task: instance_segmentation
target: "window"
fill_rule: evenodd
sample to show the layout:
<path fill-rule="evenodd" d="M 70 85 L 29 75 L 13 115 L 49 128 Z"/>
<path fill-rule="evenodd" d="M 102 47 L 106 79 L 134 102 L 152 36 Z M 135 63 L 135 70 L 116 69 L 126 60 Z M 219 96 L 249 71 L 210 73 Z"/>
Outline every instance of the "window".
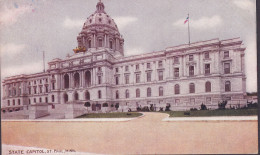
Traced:
<path fill-rule="evenodd" d="M 137 98 L 140 97 L 140 89 L 136 89 L 136 96 Z"/>
<path fill-rule="evenodd" d="M 79 100 L 79 96 L 77 92 L 75 92 L 74 95 L 74 100 Z"/>
<path fill-rule="evenodd" d="M 48 92 L 48 85 L 45 85 L 45 92 Z"/>
<path fill-rule="evenodd" d="M 189 76 L 194 76 L 194 66 L 189 66 Z"/>
<path fill-rule="evenodd" d="M 31 85 L 31 82 L 29 82 L 29 85 Z"/>
<path fill-rule="evenodd" d="M 149 88 L 151 87 L 147 88 L 147 97 L 151 97 L 151 88 Z"/>
<path fill-rule="evenodd" d="M 174 68 L 174 77 L 179 77 L 179 68 Z"/>
<path fill-rule="evenodd" d="M 230 92 L 231 90 L 231 85 L 230 81 L 226 81 L 225 84 L 225 92 Z"/>
<path fill-rule="evenodd" d="M 31 100 L 29 99 L 28 98 L 29 106 L 31 104 Z"/>
<path fill-rule="evenodd" d="M 140 83 L 140 74 L 136 74 L 136 83 Z"/>
<path fill-rule="evenodd" d="M 129 75 L 125 75 L 125 84 L 129 84 Z"/>
<path fill-rule="evenodd" d="M 52 85 L 52 89 L 55 90 L 55 83 L 53 81 Z"/>
<path fill-rule="evenodd" d="M 98 47 L 102 47 L 102 39 L 98 39 Z"/>
<path fill-rule="evenodd" d="M 129 92 L 128 88 L 125 92 L 126 99 L 127 98 L 129 98 Z"/>
<path fill-rule="evenodd" d="M 119 85 L 119 78 L 120 77 L 116 76 L 116 85 Z"/>
<path fill-rule="evenodd" d="M 211 92 L 211 83 L 209 81 L 205 83 L 205 91 L 207 92 Z"/>
<path fill-rule="evenodd" d="M 13 100 L 13 105 L 15 105 L 15 100 Z"/>
<path fill-rule="evenodd" d="M 174 57 L 174 62 L 175 64 L 179 63 L 179 58 L 178 57 Z"/>
<path fill-rule="evenodd" d="M 136 70 L 139 70 L 139 64 L 136 65 Z"/>
<path fill-rule="evenodd" d="M 31 88 L 29 86 L 28 91 L 28 93 L 31 94 Z"/>
<path fill-rule="evenodd" d="M 52 95 L 52 102 L 55 102 L 55 97 L 56 96 Z"/>
<path fill-rule="evenodd" d="M 119 91 L 117 89 L 116 94 L 116 99 L 119 99 Z"/>
<path fill-rule="evenodd" d="M 175 94 L 180 94 L 180 87 L 177 83 L 174 87 L 174 90 Z"/>
<path fill-rule="evenodd" d="M 151 68 L 150 63 L 147 63 L 147 69 L 150 69 Z"/>
<path fill-rule="evenodd" d="M 99 90 L 98 93 L 98 98 L 101 99 L 102 97 L 101 90 Z"/>
<path fill-rule="evenodd" d="M 34 98 L 34 103 L 36 103 L 36 98 Z"/>
<path fill-rule="evenodd" d="M 102 68 L 100 67 L 98 67 L 98 72 L 102 72 Z"/>
<path fill-rule="evenodd" d="M 119 69 L 117 68 L 115 68 L 116 73 L 120 72 L 119 71 Z"/>
<path fill-rule="evenodd" d="M 40 86 L 39 89 L 40 89 L 40 93 L 42 93 L 42 86 Z"/>
<path fill-rule="evenodd" d="M 113 40 L 112 42 L 110 39 L 109 44 L 110 49 L 113 49 Z"/>
<path fill-rule="evenodd" d="M 125 66 L 125 72 L 128 72 L 129 70 L 129 66 Z"/>
<path fill-rule="evenodd" d="M 87 90 L 85 93 L 85 98 L 86 100 L 90 100 L 90 94 Z"/>
<path fill-rule="evenodd" d="M 230 72 L 230 63 L 224 63 L 224 72 L 225 74 L 229 74 Z"/>
<path fill-rule="evenodd" d="M 209 56 L 209 52 L 205 52 L 204 54 L 204 58 L 207 59 L 211 58 Z"/>
<path fill-rule="evenodd" d="M 192 82 L 189 86 L 189 92 L 191 93 L 195 93 L 195 84 L 193 83 Z"/>
<path fill-rule="evenodd" d="M 205 74 L 210 74 L 210 64 L 205 64 Z"/>
<path fill-rule="evenodd" d="M 193 61 L 194 58 L 193 55 L 189 55 L 189 61 Z"/>
<path fill-rule="evenodd" d="M 64 86 L 65 90 L 66 88 L 70 88 L 69 87 L 70 82 L 68 81 L 70 81 L 69 76 L 70 75 L 66 74 L 64 76 Z"/>
<path fill-rule="evenodd" d="M 229 58 L 229 51 L 224 51 L 224 58 Z"/>
<path fill-rule="evenodd" d="M 36 87 L 34 87 L 34 94 L 38 93 L 37 92 Z"/>
<path fill-rule="evenodd" d="M 147 82 L 151 82 L 151 72 L 147 72 Z"/>
<path fill-rule="evenodd" d="M 163 87 L 159 87 L 159 96 L 163 96 Z"/>
<path fill-rule="evenodd" d="M 8 106 L 10 106 L 10 100 L 8 100 Z"/>
<path fill-rule="evenodd" d="M 161 68 L 163 67 L 163 62 L 161 61 L 158 62 L 158 67 Z"/>
<path fill-rule="evenodd" d="M 191 98 L 190 100 L 190 104 L 194 105 L 195 103 L 195 98 Z"/>
<path fill-rule="evenodd" d="M 163 71 L 160 71 L 158 72 L 159 76 L 159 81 L 162 81 L 163 79 Z"/>
<path fill-rule="evenodd" d="M 39 98 L 39 102 L 41 103 L 42 102 L 42 98 Z"/>
<path fill-rule="evenodd" d="M 98 84 L 101 84 L 102 82 L 102 80 L 101 76 L 98 76 Z"/>
<path fill-rule="evenodd" d="M 89 40 L 88 43 L 88 47 L 91 48 L 91 40 Z"/>
<path fill-rule="evenodd" d="M 48 103 L 48 97 L 45 97 L 45 102 Z"/>
<path fill-rule="evenodd" d="M 211 97 L 206 97 L 206 104 L 211 104 Z"/>
<path fill-rule="evenodd" d="M 35 79 L 34 84 L 36 84 L 36 80 Z"/>

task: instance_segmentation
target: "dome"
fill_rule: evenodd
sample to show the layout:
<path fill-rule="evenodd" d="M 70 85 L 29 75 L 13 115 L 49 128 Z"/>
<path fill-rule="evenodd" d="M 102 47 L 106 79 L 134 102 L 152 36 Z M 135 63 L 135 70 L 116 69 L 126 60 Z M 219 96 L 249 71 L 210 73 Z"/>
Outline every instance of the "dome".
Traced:
<path fill-rule="evenodd" d="M 104 11 L 104 7 L 105 8 L 103 3 L 102 2 L 98 2 L 96 8 L 97 6 L 97 10 L 93 14 L 88 17 L 83 26 L 83 30 L 86 29 L 93 27 L 99 26 L 111 28 L 118 31 L 118 28 L 116 24 L 112 18 Z"/>
<path fill-rule="evenodd" d="M 104 4 L 100 1 L 99 1 L 96 6 L 96 11 L 88 17 L 84 24 L 82 29 L 78 36 L 77 37 L 78 45 L 79 46 L 72 50 L 76 53 L 83 52 L 94 52 L 100 49 L 104 49 L 108 50 L 112 55 L 124 56 L 124 40 L 122 36 L 120 34 L 117 26 L 113 19 L 105 12 L 104 8 L 105 8 Z"/>

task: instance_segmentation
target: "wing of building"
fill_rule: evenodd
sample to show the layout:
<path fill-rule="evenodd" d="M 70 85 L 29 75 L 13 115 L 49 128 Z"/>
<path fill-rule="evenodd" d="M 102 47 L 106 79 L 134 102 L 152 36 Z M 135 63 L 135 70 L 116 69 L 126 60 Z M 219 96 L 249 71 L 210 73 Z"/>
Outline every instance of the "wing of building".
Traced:
<path fill-rule="evenodd" d="M 49 62 L 47 71 L 45 72 L 27 75 L 20 75 L 4 78 L 3 85 L 2 111 L 11 111 L 21 109 L 32 104 L 49 103 L 59 105 L 76 102 L 89 103 L 91 111 L 102 111 L 103 107 L 108 111 L 116 108 L 120 111 L 125 111 L 129 109 L 136 110 L 137 107 L 152 106 L 157 110 L 164 108 L 169 104 L 171 110 L 188 110 L 191 108 L 199 108 L 202 103 L 211 109 L 217 108 L 220 101 L 227 100 L 229 105 L 234 106 L 245 104 L 246 88 L 246 83 L 244 54 L 245 50 L 242 40 L 235 38 L 224 40 L 215 39 L 197 42 L 166 48 L 160 51 L 131 56 L 124 56 L 124 40 L 115 22 L 105 11 L 105 7 L 102 2 L 98 2 L 96 6 L 96 11 L 87 18 L 80 33 L 77 37 L 78 47 L 74 50 L 74 54 L 63 59 L 56 58 Z"/>

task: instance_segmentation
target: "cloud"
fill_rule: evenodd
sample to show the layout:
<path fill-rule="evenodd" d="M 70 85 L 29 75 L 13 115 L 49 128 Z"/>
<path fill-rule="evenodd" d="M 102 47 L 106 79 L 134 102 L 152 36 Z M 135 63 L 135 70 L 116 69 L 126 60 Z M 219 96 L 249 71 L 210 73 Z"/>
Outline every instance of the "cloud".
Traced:
<path fill-rule="evenodd" d="M 248 0 L 234 0 L 233 3 L 238 7 L 244 10 L 255 10 L 255 6 L 252 1 Z"/>
<path fill-rule="evenodd" d="M 126 48 L 125 52 L 126 56 L 128 56 L 142 54 L 144 53 L 144 50 L 143 49 L 139 47 L 134 47 L 136 48 Z"/>
<path fill-rule="evenodd" d="M 121 31 L 123 29 L 130 24 L 135 22 L 139 20 L 135 17 L 127 16 L 124 17 L 124 16 L 120 17 L 116 17 L 114 18 L 115 22 L 118 26 Z"/>
<path fill-rule="evenodd" d="M 1 69 L 1 76 L 2 78 L 16 75 L 25 74 L 30 74 L 39 72 L 43 71 L 43 66 L 42 62 L 38 61 L 39 62 L 35 62 L 21 65 L 17 66 L 3 67 Z"/>
<path fill-rule="evenodd" d="M 84 20 L 76 19 L 71 19 L 67 17 L 64 21 L 63 24 L 64 27 L 69 29 L 80 28 L 83 26 L 84 22 Z"/>
<path fill-rule="evenodd" d="M 221 17 L 218 15 L 214 15 L 216 16 L 208 17 L 201 17 L 201 18 L 196 20 L 190 19 L 190 27 L 197 29 L 209 29 L 217 27 L 222 25 L 223 21 Z M 182 27 L 186 28 L 186 24 L 184 24 L 185 18 L 181 19 L 180 19 L 174 23 L 173 24 L 173 25 L 178 27 Z"/>
<path fill-rule="evenodd" d="M 25 14 L 31 12 L 31 7 L 27 5 L 23 5 L 25 6 L 20 6 L 17 8 L 7 8 L 6 6 L 4 7 L 3 8 L 0 12 L 0 25 L 4 26 L 8 26 L 12 25 L 16 23 L 20 17 L 21 17 Z"/>
<path fill-rule="evenodd" d="M 2 55 L 7 56 L 12 56 L 22 52 L 27 46 L 26 44 L 21 44 L 7 43 L 8 44 L 4 44 L 0 45 L 0 51 Z"/>

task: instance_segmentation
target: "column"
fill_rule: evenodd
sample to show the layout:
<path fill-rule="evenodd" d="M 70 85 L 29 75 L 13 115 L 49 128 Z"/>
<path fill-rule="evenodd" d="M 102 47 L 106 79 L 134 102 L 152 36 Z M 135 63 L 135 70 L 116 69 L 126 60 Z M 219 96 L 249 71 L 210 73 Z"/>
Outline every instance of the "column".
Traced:
<path fill-rule="evenodd" d="M 93 47 L 97 48 L 96 47 L 96 35 L 94 33 L 93 45 Z"/>
<path fill-rule="evenodd" d="M 107 46 L 107 35 L 105 33 L 104 45 L 105 49 Z"/>

